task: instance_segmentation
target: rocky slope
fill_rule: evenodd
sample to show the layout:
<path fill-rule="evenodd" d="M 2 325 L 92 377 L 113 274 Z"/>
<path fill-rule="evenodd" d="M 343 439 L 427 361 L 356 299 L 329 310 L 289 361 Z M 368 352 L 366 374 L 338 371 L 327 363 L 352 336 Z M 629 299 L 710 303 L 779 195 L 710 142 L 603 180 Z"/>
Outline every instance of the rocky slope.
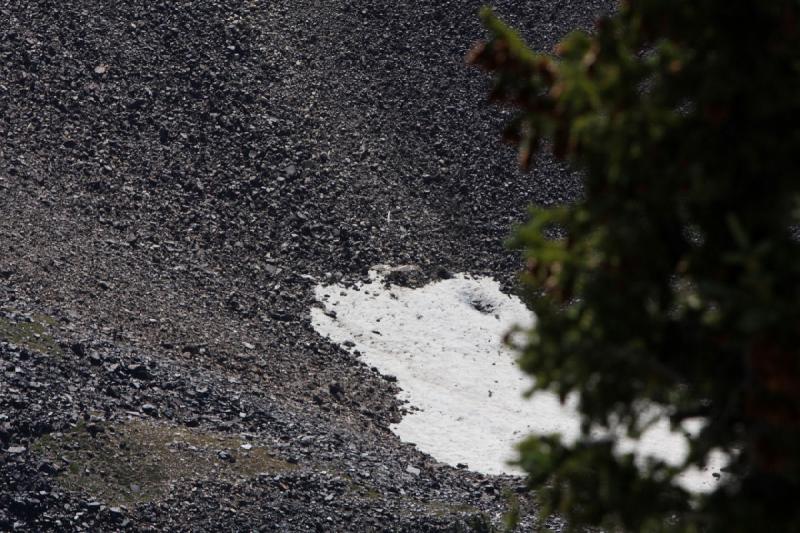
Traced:
<path fill-rule="evenodd" d="M 400 442 L 387 428 L 402 415 L 395 383 L 313 332 L 308 318 L 316 281 L 357 281 L 376 263 L 419 265 L 417 284 L 458 271 L 497 276 L 511 291 L 518 260 L 502 243 L 531 201 L 549 206 L 580 195 L 580 181 L 546 156 L 529 176 L 515 170 L 513 149 L 497 145 L 504 113 L 485 104 L 486 78 L 463 65 L 464 52 L 483 34 L 476 16 L 480 2 L 321 2 L 309 0 L 210 0 L 113 2 L 109 0 L 0 0 L 0 465 L 0 530 L 75 530 L 450 531 L 480 529 L 508 506 L 504 491 L 518 489 L 521 481 L 450 468 Z M 542 49 L 611 6 L 609 1 L 525 2 L 499 1 L 496 8 Z"/>

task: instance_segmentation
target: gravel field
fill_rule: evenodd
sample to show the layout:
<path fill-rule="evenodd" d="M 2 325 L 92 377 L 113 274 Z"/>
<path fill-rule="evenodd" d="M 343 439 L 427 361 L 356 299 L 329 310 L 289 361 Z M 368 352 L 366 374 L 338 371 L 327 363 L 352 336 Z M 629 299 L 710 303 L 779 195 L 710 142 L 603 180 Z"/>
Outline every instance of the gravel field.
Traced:
<path fill-rule="evenodd" d="M 393 281 L 414 286 L 459 272 L 492 276 L 512 292 L 519 259 L 502 246 L 513 225 L 523 220 L 526 204 L 554 205 L 580 196 L 580 179 L 543 154 L 532 174 L 517 171 L 514 150 L 498 143 L 506 113 L 486 104 L 487 78 L 464 65 L 465 51 L 484 34 L 476 17 L 480 2 L 443 0 L 435 2 L 266 0 L 0 0 L 0 531 L 471 531 L 500 518 L 507 506 L 506 492 L 521 490 L 520 478 L 484 475 L 450 467 L 402 442 L 387 429 L 403 415 L 396 382 L 315 333 L 310 321 L 315 285 L 363 281 L 373 264 L 416 265 L 420 269 Z M 538 48 L 547 49 L 572 28 L 589 27 L 594 16 L 613 7 L 611 1 L 503 1 L 494 6 Z"/>

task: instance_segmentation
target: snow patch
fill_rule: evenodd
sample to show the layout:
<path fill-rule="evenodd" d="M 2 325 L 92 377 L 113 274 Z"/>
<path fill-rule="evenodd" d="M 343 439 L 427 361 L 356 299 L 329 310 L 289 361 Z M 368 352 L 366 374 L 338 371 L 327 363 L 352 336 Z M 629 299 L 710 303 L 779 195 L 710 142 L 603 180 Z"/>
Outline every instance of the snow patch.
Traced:
<path fill-rule="evenodd" d="M 397 378 L 402 391 L 401 399 L 408 401 L 413 411 L 390 428 L 404 441 L 416 444 L 419 449 L 450 465 L 467 464 L 470 469 L 488 474 L 520 474 L 508 461 L 515 458 L 514 445 L 528 434 L 560 433 L 565 442 L 575 441 L 579 434 L 579 423 L 574 400 L 563 405 L 554 394 L 539 391 L 528 400 L 522 397 L 534 382 L 516 366 L 515 353 L 501 341 L 513 326 L 531 327 L 533 316 L 518 298 L 504 294 L 495 280 L 485 277 L 476 278 L 460 275 L 415 289 L 396 286 L 387 288 L 382 275 L 388 268 L 371 273 L 372 281 L 355 287 L 317 285 L 315 296 L 323 307 L 311 309 L 312 324 L 319 333 L 340 344 L 353 343 L 351 350 L 360 352 L 365 363 Z M 686 437 L 671 430 L 665 419 L 646 431 L 639 443 L 623 439 L 619 446 L 620 451 L 635 451 L 642 461 L 647 457 L 657 457 L 678 466 L 688 454 Z M 724 464 L 724 457 L 717 453 L 707 471 L 691 470 L 679 480 L 684 487 L 697 492 L 711 490 L 717 482 L 712 475 Z"/>

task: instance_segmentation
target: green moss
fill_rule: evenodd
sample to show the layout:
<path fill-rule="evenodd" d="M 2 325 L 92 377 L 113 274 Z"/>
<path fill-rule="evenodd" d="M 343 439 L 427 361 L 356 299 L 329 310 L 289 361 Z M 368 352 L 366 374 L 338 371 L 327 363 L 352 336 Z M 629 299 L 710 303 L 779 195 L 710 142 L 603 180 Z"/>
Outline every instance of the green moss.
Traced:
<path fill-rule="evenodd" d="M 0 339 L 20 346 L 32 351 L 53 355 L 57 355 L 61 353 L 60 347 L 48 332 L 48 328 L 56 325 L 57 321 L 51 317 L 47 317 L 43 315 L 34 315 L 33 321 L 27 322 L 15 321 L 0 317 Z"/>
<path fill-rule="evenodd" d="M 476 515 L 481 512 L 475 507 L 465 504 L 431 501 L 424 501 L 406 496 L 390 496 L 389 499 L 396 499 L 403 502 L 405 507 L 425 510 L 423 514 L 435 516 L 441 518 L 453 516 Z M 346 474 L 342 476 L 348 487 L 348 491 L 352 494 L 370 501 L 387 500 L 388 503 L 387 497 L 372 486 L 363 484 L 354 480 L 350 475 Z"/>
<path fill-rule="evenodd" d="M 32 314 L 32 320 L 41 324 L 51 327 L 58 327 L 59 323 L 58 319 L 54 318 L 54 317 L 38 313 Z"/>
<path fill-rule="evenodd" d="M 249 478 L 263 472 L 271 473 L 289 470 L 295 466 L 272 456 L 266 448 L 258 445 L 247 451 L 241 448 L 242 440 L 226 435 L 174 426 L 152 421 L 133 421 L 111 426 L 93 436 L 82 423 L 69 433 L 47 435 L 34 444 L 33 450 L 57 462 L 70 461 L 58 476 L 59 483 L 66 489 L 83 491 L 110 505 L 131 504 L 160 499 L 168 493 L 170 485 L 200 479 L 232 481 Z M 231 459 L 220 459 L 219 452 L 226 452 Z"/>
<path fill-rule="evenodd" d="M 363 497 L 369 500 L 378 500 L 382 498 L 382 497 L 381 493 L 373 488 L 367 488 L 363 494 Z"/>

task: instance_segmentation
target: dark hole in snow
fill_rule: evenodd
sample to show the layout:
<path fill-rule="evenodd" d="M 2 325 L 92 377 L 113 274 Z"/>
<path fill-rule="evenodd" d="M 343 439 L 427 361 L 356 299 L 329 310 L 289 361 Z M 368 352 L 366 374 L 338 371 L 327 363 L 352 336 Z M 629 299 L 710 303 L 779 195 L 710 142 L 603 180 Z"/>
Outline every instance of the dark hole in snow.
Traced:
<path fill-rule="evenodd" d="M 495 311 L 495 307 L 489 303 L 479 300 L 470 300 L 470 304 L 473 308 L 482 313 L 486 314 L 490 314 Z"/>

